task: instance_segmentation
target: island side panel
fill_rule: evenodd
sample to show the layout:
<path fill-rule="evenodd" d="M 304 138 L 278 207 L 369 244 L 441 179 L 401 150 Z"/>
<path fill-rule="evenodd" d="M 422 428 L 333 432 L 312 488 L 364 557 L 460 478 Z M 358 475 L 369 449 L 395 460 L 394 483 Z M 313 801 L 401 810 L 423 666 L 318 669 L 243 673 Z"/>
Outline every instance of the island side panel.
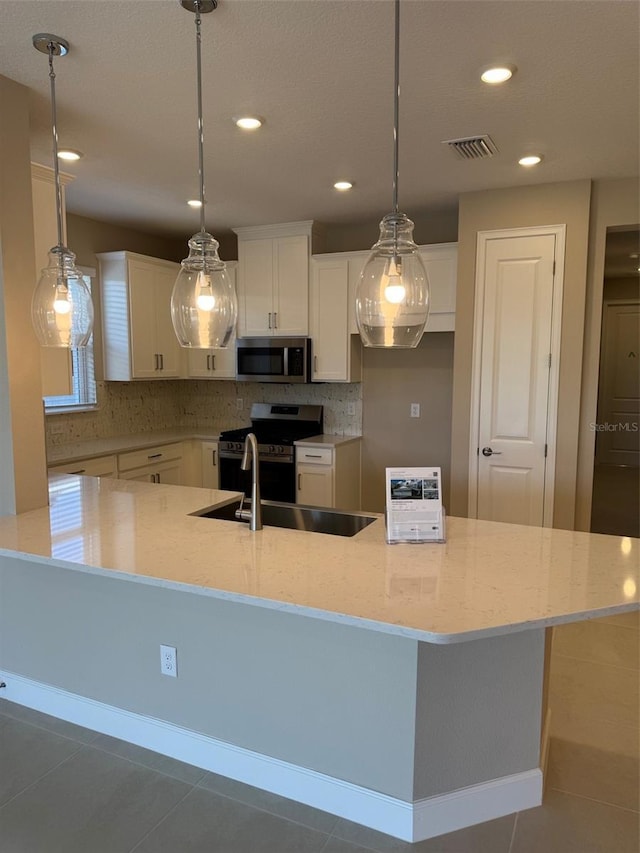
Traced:
<path fill-rule="evenodd" d="M 413 766 L 415 741 L 417 641 L 201 595 L 0 556 L 0 675 L 14 673 L 118 708 L 167 721 L 193 731 L 410 802 L 413 798 Z M 177 647 L 178 679 L 160 675 L 160 643 Z"/>
<path fill-rule="evenodd" d="M 537 769 L 540 761 L 540 734 L 544 669 L 544 628 L 485 639 L 448 645 L 419 644 L 416 735 L 415 800 Z"/>

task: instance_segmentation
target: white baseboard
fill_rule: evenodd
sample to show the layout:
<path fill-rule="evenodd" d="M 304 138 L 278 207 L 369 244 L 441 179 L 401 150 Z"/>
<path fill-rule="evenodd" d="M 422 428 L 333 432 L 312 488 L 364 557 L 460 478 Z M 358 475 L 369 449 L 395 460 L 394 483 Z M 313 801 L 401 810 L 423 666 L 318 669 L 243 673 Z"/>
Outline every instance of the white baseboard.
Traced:
<path fill-rule="evenodd" d="M 4 671 L 0 676 L 7 686 L 0 691 L 0 700 L 5 699 L 104 734 L 110 735 L 179 760 L 328 812 L 406 841 L 415 842 L 499 817 L 541 804 L 542 795 L 542 773 L 538 768 L 411 803 L 186 729 L 161 720 L 137 714 Z"/>

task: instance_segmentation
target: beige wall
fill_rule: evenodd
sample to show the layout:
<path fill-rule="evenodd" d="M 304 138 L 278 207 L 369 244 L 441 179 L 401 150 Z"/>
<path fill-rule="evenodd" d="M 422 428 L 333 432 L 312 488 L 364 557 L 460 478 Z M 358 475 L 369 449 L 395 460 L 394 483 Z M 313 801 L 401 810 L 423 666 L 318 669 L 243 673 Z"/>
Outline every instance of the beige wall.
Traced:
<path fill-rule="evenodd" d="M 593 183 L 590 226 L 585 322 L 585 331 L 579 425 L 577 483 L 575 514 L 575 529 L 586 530 L 590 528 L 594 454 L 595 450 L 595 433 L 589 429 L 589 424 L 596 420 L 597 406 L 605 248 L 607 228 L 630 226 L 637 226 L 640 222 L 640 194 L 638 177 L 618 180 L 600 180 Z"/>
<path fill-rule="evenodd" d="M 451 449 L 451 401 L 453 378 L 454 333 L 427 333 L 416 350 L 364 349 L 363 398 L 362 505 L 365 510 L 383 512 L 385 505 L 385 467 L 431 465 L 442 467 L 444 504 L 449 509 L 449 480 Z M 420 403 L 421 418 L 410 418 L 410 403 Z"/>
<path fill-rule="evenodd" d="M 12 81 L 0 76 L 0 113 L 4 118 L 0 125 L 0 515 L 14 514 L 47 505 L 47 493 L 43 410 L 40 371 L 40 349 L 31 325 L 30 306 L 37 280 L 35 260 L 29 143 L 28 89 Z"/>
<path fill-rule="evenodd" d="M 346 223 L 327 225 L 325 236 L 325 252 L 353 251 L 370 249 L 379 237 L 379 220 L 388 211 L 381 211 L 380 218 L 363 223 Z M 415 224 L 414 235 L 415 242 L 420 245 L 435 243 L 456 242 L 458 230 L 458 213 L 457 208 L 436 211 L 426 214 L 415 211 L 407 210 L 406 213 Z"/>
<path fill-rule="evenodd" d="M 470 193 L 460 196 L 458 267 L 452 429 L 451 510 L 454 515 L 467 516 L 469 452 L 476 248 L 478 231 L 566 224 L 566 242 L 557 436 L 554 526 L 571 529 L 574 524 L 574 515 L 580 406 L 580 381 L 582 359 L 591 182 L 586 180 Z"/>

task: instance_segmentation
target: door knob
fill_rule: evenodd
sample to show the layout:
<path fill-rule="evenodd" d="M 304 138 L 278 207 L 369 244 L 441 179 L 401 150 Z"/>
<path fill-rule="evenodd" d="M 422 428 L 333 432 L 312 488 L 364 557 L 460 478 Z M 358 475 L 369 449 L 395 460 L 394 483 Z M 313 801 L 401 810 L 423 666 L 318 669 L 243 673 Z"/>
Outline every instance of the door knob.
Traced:
<path fill-rule="evenodd" d="M 502 455 L 502 452 L 494 451 L 493 451 L 491 447 L 483 447 L 482 452 L 483 456 L 488 457 L 492 456 L 493 455 Z"/>

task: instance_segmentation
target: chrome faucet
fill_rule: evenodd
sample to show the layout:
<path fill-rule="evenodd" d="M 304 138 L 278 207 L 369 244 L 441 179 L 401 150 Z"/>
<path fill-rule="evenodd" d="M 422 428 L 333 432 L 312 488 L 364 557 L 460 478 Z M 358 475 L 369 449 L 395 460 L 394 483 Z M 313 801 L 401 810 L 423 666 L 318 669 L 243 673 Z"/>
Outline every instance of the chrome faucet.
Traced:
<path fill-rule="evenodd" d="M 252 457 L 251 463 L 252 473 L 251 510 L 241 509 L 236 511 L 236 515 L 240 520 L 249 521 L 251 531 L 262 530 L 261 498 L 260 497 L 259 474 L 258 445 L 256 437 L 254 433 L 249 433 L 245 439 L 244 451 L 241 466 L 241 470 L 249 470 L 250 465 L 249 458 L 250 452 Z"/>

